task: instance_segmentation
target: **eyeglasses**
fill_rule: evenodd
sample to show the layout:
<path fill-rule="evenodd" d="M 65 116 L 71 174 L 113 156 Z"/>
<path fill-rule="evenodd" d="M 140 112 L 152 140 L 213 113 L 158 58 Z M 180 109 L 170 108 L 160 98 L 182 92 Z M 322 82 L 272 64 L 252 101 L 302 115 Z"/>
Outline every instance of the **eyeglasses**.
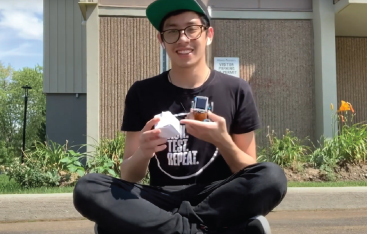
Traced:
<path fill-rule="evenodd" d="M 172 29 L 166 30 L 162 32 L 161 33 L 163 39 L 166 43 L 171 44 L 175 43 L 180 39 L 181 33 L 183 30 L 186 37 L 191 40 L 195 40 L 200 38 L 202 34 L 202 32 L 208 29 L 209 28 L 203 25 L 192 25 L 190 26 L 189 26 L 184 29 Z"/>

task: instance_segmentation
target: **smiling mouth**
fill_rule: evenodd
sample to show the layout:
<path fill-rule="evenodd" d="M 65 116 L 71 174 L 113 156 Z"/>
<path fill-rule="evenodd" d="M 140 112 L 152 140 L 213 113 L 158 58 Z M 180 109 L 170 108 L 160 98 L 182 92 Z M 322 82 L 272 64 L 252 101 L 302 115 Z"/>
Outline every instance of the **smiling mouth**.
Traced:
<path fill-rule="evenodd" d="M 179 50 L 175 52 L 178 54 L 181 55 L 187 55 L 193 52 L 193 50 Z"/>

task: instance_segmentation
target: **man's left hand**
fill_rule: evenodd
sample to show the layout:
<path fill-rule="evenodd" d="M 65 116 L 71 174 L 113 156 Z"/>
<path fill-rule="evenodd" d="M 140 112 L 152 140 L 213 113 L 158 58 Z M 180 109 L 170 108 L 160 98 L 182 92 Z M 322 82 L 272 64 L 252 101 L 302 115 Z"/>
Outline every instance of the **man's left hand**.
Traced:
<path fill-rule="evenodd" d="M 204 122 L 193 119 L 193 113 L 191 112 L 186 119 L 180 120 L 181 124 L 185 124 L 187 133 L 199 139 L 210 143 L 218 147 L 218 145 L 226 142 L 231 138 L 227 131 L 226 122 L 224 118 L 213 113 L 209 111 L 208 114 L 208 118 L 213 122 Z"/>

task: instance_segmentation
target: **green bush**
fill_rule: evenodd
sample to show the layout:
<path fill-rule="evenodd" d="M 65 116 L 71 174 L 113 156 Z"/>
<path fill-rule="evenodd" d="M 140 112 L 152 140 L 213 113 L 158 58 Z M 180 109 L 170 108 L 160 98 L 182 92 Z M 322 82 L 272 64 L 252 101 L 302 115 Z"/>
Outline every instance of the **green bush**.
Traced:
<path fill-rule="evenodd" d="M 125 134 L 120 132 L 119 131 L 113 139 L 104 138 L 100 140 L 100 142 L 92 146 L 95 148 L 95 151 L 88 155 L 87 166 L 87 173 L 97 173 L 106 174 L 115 177 L 120 178 L 121 173 L 120 172 L 120 164 L 122 164 L 125 147 Z M 149 184 L 150 180 L 150 175 L 149 172 L 141 182 L 143 184 Z"/>
<path fill-rule="evenodd" d="M 270 132 L 268 126 L 268 132 L 267 136 L 269 140 L 269 144 L 266 148 L 261 149 L 258 155 L 258 162 L 272 162 L 284 167 L 291 167 L 298 166 L 299 163 L 306 161 L 306 157 L 310 151 L 310 148 L 303 143 L 304 141 L 300 139 L 295 136 L 293 136 L 292 132 L 287 129 L 285 135 L 283 135 L 281 139 L 277 137 L 274 131 Z"/>
<path fill-rule="evenodd" d="M 85 155 L 79 153 L 72 150 L 68 150 L 68 152 L 67 156 L 58 161 L 60 165 L 61 163 L 61 170 L 64 171 L 71 173 L 77 173 L 81 178 L 85 173 L 85 167 L 81 162 L 82 159 L 85 158 Z"/>
<path fill-rule="evenodd" d="M 57 143 L 50 140 L 49 140 L 45 142 L 35 142 L 33 147 L 31 149 L 27 150 L 26 151 L 26 157 L 31 160 L 35 160 L 40 162 L 42 168 L 56 168 L 57 170 L 61 170 L 64 164 L 60 162 L 62 159 L 69 156 L 68 144 L 67 140 L 64 145 L 61 145 Z"/>
<path fill-rule="evenodd" d="M 79 161 L 84 156 L 67 148 L 67 141 L 65 145 L 61 145 L 52 141 L 49 141 L 44 143 L 39 142 L 35 142 L 32 148 L 25 151 L 24 158 L 24 163 L 20 164 L 19 160 L 14 161 L 5 172 L 12 179 L 13 179 L 23 187 L 27 188 L 42 187 L 53 187 L 61 185 L 63 182 L 67 183 L 73 178 L 84 175 L 86 171 Z M 77 174 L 79 176 L 73 176 L 73 174 Z"/>
<path fill-rule="evenodd" d="M 352 163 L 356 164 L 367 161 L 367 124 L 355 124 L 351 126 L 344 125 L 342 129 L 342 133 L 338 136 L 337 140 L 339 148 L 340 156 L 341 163 Z"/>
<path fill-rule="evenodd" d="M 95 151 L 88 154 L 87 167 L 87 173 L 100 173 L 110 175 L 114 177 L 120 177 L 120 165 L 122 162 L 125 146 L 125 134 L 120 132 L 119 131 L 113 139 L 109 139 L 105 138 L 100 140 L 100 142 L 93 145 Z"/>
<path fill-rule="evenodd" d="M 9 176 L 9 179 L 13 179 L 24 188 L 47 187 L 54 187 L 60 184 L 61 177 L 58 172 L 56 168 L 46 170 L 42 167 L 41 163 L 35 160 L 28 161 L 25 163 L 20 164 L 19 160 L 15 160 L 11 165 L 8 170 L 4 173 Z"/>
<path fill-rule="evenodd" d="M 310 158 L 310 163 L 312 163 L 315 167 L 319 168 L 323 166 L 324 165 L 326 165 L 330 167 L 335 167 L 340 160 L 339 148 L 338 146 L 336 138 L 328 138 L 322 137 L 321 141 L 319 143 L 319 147 L 315 147 L 315 150 L 311 153 Z"/>
<path fill-rule="evenodd" d="M 14 155 L 14 151 L 11 147 L 7 147 L 4 141 L 0 141 L 0 165 L 6 166 L 10 164 L 11 164 L 15 157 Z"/>
<path fill-rule="evenodd" d="M 25 153 L 24 164 L 20 164 L 19 160 L 10 165 L 9 169 L 5 170 L 7 175 L 18 183 L 23 187 L 29 188 L 38 187 L 50 187 L 63 185 L 64 182 L 71 182 L 66 184 L 74 184 L 74 180 L 88 173 L 99 173 L 108 175 L 119 178 L 120 176 L 120 164 L 122 163 L 125 147 L 125 133 L 117 133 L 113 139 L 102 139 L 93 145 L 94 151 L 82 154 L 69 149 L 68 143 L 61 145 L 49 140 L 47 143 L 35 142 L 31 149 L 27 149 Z M 150 177 L 149 172 L 141 182 L 143 184 L 149 184 Z M 87 159 L 85 165 L 82 164 L 83 159 Z"/>
<path fill-rule="evenodd" d="M 316 166 L 320 168 L 324 166 L 334 168 L 338 165 L 347 163 L 356 164 L 367 161 L 367 124 L 355 124 L 351 126 L 345 125 L 341 127 L 340 134 L 328 139 L 326 138 L 322 138 L 319 146 L 315 149 L 310 158 L 312 163 Z"/>

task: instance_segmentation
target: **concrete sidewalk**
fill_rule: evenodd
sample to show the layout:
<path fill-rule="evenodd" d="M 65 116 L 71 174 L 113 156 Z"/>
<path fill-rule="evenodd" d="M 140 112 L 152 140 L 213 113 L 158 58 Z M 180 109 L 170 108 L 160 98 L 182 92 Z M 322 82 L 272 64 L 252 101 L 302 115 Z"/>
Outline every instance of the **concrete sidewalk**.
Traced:
<path fill-rule="evenodd" d="M 80 219 L 83 217 L 74 209 L 72 197 L 72 194 L 41 194 L 31 195 L 27 194 L 15 195 L 0 195 L 0 222 L 12 222 L 36 220 L 61 220 Z M 320 210 L 358 209 L 367 209 L 367 187 L 346 187 L 342 188 L 289 188 L 286 196 L 284 200 L 274 211 Z"/>

